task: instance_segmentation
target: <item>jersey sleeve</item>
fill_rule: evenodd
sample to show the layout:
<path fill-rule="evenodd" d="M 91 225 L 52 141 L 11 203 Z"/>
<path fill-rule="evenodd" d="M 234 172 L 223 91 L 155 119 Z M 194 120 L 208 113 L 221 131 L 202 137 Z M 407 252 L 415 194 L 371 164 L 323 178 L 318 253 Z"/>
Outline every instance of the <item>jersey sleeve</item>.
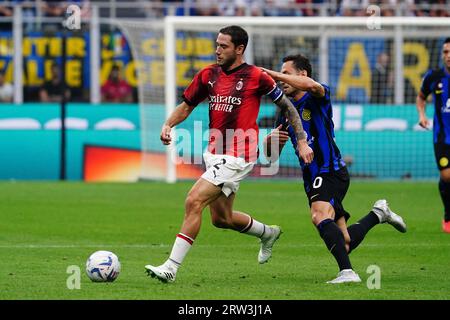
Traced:
<path fill-rule="evenodd" d="M 320 98 L 325 100 L 327 101 L 330 101 L 331 100 L 331 96 L 330 87 L 324 84 L 321 84 L 325 91 L 325 93 L 324 97 Z"/>
<path fill-rule="evenodd" d="M 261 72 L 261 74 L 259 84 L 259 91 L 261 95 L 268 95 L 271 99 L 274 102 L 281 98 L 283 94 L 282 89 L 278 88 L 275 82 L 267 73 L 263 72 Z"/>
<path fill-rule="evenodd" d="M 425 75 L 423 79 L 420 91 L 424 96 L 426 98 L 431 92 L 432 74 L 432 70 L 429 70 Z"/>
<path fill-rule="evenodd" d="M 318 108 L 318 109 L 322 108 L 326 107 L 325 108 L 331 104 L 331 95 L 330 88 L 328 85 L 321 83 L 320 83 L 324 89 L 325 92 L 323 97 L 318 97 L 311 95 L 309 96 L 316 102 L 311 106 L 314 108 Z"/>
<path fill-rule="evenodd" d="M 203 69 L 196 74 L 193 79 L 189 85 L 185 90 L 183 94 L 183 99 L 190 107 L 195 107 L 204 100 L 205 100 L 208 95 L 208 90 L 205 79 L 207 71 Z"/>
<path fill-rule="evenodd" d="M 322 87 L 323 87 L 325 92 L 323 97 L 315 97 L 311 95 L 313 98 L 322 102 L 327 102 L 331 100 L 331 94 L 330 87 L 328 85 L 321 83 L 320 83 Z"/>

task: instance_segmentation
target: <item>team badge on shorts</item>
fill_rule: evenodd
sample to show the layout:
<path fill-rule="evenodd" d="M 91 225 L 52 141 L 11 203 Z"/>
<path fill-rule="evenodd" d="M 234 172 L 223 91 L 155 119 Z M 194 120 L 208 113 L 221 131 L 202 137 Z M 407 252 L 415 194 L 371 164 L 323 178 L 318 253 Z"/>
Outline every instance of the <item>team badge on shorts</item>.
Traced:
<path fill-rule="evenodd" d="M 449 163 L 449 159 L 446 157 L 442 157 L 441 159 L 440 157 L 439 164 L 442 167 L 447 167 L 447 166 Z"/>
<path fill-rule="evenodd" d="M 307 109 L 304 109 L 302 112 L 302 119 L 306 121 L 309 121 L 311 118 L 311 111 Z"/>
<path fill-rule="evenodd" d="M 236 85 L 236 90 L 238 90 L 238 91 L 242 89 L 243 87 L 243 83 L 242 79 L 238 81 Z"/>

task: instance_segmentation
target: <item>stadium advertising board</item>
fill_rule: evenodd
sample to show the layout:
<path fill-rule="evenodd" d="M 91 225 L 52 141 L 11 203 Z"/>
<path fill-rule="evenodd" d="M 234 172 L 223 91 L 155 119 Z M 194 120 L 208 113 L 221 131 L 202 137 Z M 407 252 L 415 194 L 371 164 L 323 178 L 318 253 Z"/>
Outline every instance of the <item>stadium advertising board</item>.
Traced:
<path fill-rule="evenodd" d="M 336 138 L 354 176 L 387 179 L 413 178 L 426 179 L 434 178 L 436 174 L 431 141 L 431 131 L 425 131 L 417 126 L 417 117 L 414 105 L 395 106 L 361 105 L 337 105 L 334 111 L 334 120 L 336 131 Z M 99 156 L 102 152 L 116 155 L 120 153 L 120 161 L 133 164 L 133 170 L 128 170 L 129 174 L 120 174 L 102 171 L 102 177 L 107 177 L 108 181 L 136 181 L 136 154 L 141 147 L 142 134 L 153 139 L 148 151 L 164 156 L 165 148 L 159 141 L 160 126 L 156 125 L 148 129 L 144 134 L 141 130 L 138 105 L 113 105 L 68 104 L 66 124 L 68 129 L 67 138 L 68 157 L 67 170 L 67 179 L 76 180 L 83 179 L 83 164 L 86 159 L 85 149 L 86 145 L 95 146 L 91 151 L 99 151 L 89 158 L 90 169 L 105 163 L 109 155 Z M 59 178 L 60 109 L 58 105 L 40 104 L 25 104 L 23 105 L 3 105 L 0 117 L 0 147 L 3 155 L 0 159 L 0 179 L 39 179 L 50 180 Z M 184 159 L 191 159 L 190 155 L 201 160 L 201 154 L 207 143 L 208 108 L 201 105 L 194 110 L 193 116 L 177 127 L 177 141 L 176 146 L 178 155 Z M 280 168 L 296 168 L 298 161 L 290 148 L 286 148 L 280 159 Z M 262 105 L 259 121 L 265 118 L 273 118 L 275 110 L 273 105 Z M 260 129 L 260 142 L 272 128 L 262 125 Z M 164 112 L 153 112 L 161 117 L 154 122 L 163 122 Z M 163 169 L 164 159 L 159 159 L 157 168 Z M 154 110 L 164 110 L 164 105 L 153 105 Z M 431 106 L 426 109 L 431 120 L 433 111 Z M 266 161 L 260 154 L 260 164 L 264 165 Z M 186 172 L 185 179 L 191 177 Z M 199 131 L 205 133 L 198 135 Z M 121 151 L 116 153 L 118 147 Z"/>

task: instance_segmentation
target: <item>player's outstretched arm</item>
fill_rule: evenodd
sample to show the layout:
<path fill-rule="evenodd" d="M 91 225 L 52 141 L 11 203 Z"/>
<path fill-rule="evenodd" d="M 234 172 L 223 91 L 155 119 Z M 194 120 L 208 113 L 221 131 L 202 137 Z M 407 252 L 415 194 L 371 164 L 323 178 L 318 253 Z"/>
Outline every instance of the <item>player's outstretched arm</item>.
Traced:
<path fill-rule="evenodd" d="M 322 85 L 311 78 L 306 76 L 300 75 L 296 75 L 286 74 L 268 69 L 264 68 L 260 68 L 269 75 L 276 81 L 280 81 L 288 84 L 294 87 L 303 91 L 308 91 L 312 95 L 316 97 L 325 97 L 325 90 Z"/>
<path fill-rule="evenodd" d="M 297 111 L 289 99 L 283 94 L 280 99 L 276 100 L 275 103 L 281 110 L 284 113 L 290 124 L 294 130 L 297 140 L 297 145 L 300 156 L 305 163 L 305 164 L 309 164 L 312 162 L 314 155 L 313 150 L 309 146 L 307 142 L 307 135 L 303 128 L 300 117 Z"/>
<path fill-rule="evenodd" d="M 178 124 L 185 120 L 190 114 L 194 108 L 190 106 L 184 101 L 178 105 L 163 125 L 161 130 L 160 139 L 164 145 L 169 145 L 171 141 L 171 129 Z"/>
<path fill-rule="evenodd" d="M 427 129 L 429 129 L 429 121 L 426 116 L 425 111 L 426 103 L 426 99 L 422 92 L 419 92 L 416 99 L 416 107 L 418 112 L 419 118 L 419 125 L 424 128 Z"/>

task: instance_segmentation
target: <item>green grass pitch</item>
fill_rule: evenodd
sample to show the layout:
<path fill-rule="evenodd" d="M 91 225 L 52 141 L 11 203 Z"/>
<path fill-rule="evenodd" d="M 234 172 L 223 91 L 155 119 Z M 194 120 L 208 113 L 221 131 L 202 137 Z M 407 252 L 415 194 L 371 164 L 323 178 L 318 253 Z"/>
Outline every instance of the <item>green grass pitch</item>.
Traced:
<path fill-rule="evenodd" d="M 30 182 L 26 183 L 5 182 L 0 184 L 0 299 L 152 299 L 165 300 L 188 299 L 222 300 L 231 299 L 291 300 L 306 299 L 448 299 L 450 295 L 450 235 L 441 232 L 442 205 L 438 193 L 437 183 L 412 183 L 352 182 L 344 204 L 352 216 L 349 223 L 353 223 L 368 212 L 375 200 L 386 197 L 394 211 L 403 216 L 408 226 L 408 232 L 402 235 L 389 225 L 377 225 L 366 237 L 363 243 L 351 255 L 352 265 L 363 280 L 359 284 L 329 285 L 324 282 L 335 277 L 338 271 L 336 264 L 311 223 L 306 199 L 300 182 L 268 182 L 244 181 L 235 202 L 235 209 L 250 213 L 255 218 L 268 224 L 279 224 L 284 232 L 274 248 L 272 259 L 267 264 L 257 265 L 258 239 L 228 230 L 214 228 L 210 223 L 208 210 L 204 211 L 202 229 L 179 272 L 175 283 L 163 284 L 145 275 L 144 264 L 160 264 L 167 258 L 182 221 L 184 199 L 193 182 L 181 182 L 174 185 L 159 183 L 113 184 L 55 183 Z M 122 272 L 114 283 L 92 283 L 83 272 L 86 258 L 95 250 L 110 250 L 117 254 L 122 264 Z M 81 289 L 67 289 L 67 268 L 74 265 L 81 268 Z M 366 282 L 372 274 L 366 272 L 370 265 L 379 266 L 382 286 L 378 289 L 369 289 Z"/>

